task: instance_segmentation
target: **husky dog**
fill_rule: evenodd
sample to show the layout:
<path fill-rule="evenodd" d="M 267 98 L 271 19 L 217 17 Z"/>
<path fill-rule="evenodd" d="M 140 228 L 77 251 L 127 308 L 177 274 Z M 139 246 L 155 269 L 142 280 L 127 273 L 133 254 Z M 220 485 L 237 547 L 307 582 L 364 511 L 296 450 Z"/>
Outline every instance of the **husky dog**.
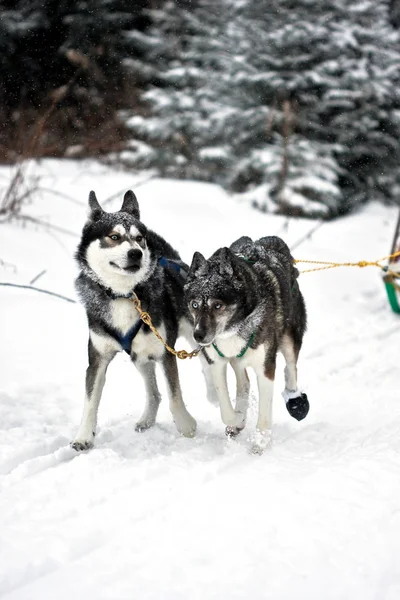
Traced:
<path fill-rule="evenodd" d="M 252 367 L 256 373 L 259 395 L 259 409 L 253 451 L 260 453 L 271 443 L 272 411 L 272 401 L 277 352 L 281 351 L 286 361 L 284 397 L 289 414 L 298 420 L 305 418 L 309 409 L 308 397 L 298 390 L 296 365 L 306 326 L 306 311 L 304 301 L 297 282 L 298 273 L 288 247 L 283 240 L 277 237 L 264 237 L 254 243 L 249 237 L 242 237 L 227 248 L 218 249 L 207 261 L 199 252 L 195 252 L 185 285 L 185 298 L 193 323 L 193 336 L 196 342 L 202 346 L 202 352 L 209 365 L 209 377 L 215 389 L 227 435 L 236 436 L 245 426 L 249 392 L 249 382 L 245 367 Z M 226 374 L 228 361 L 234 369 L 237 381 L 237 392 L 235 410 L 231 404 L 228 391 Z"/>
<path fill-rule="evenodd" d="M 196 428 L 196 422 L 187 410 L 183 402 L 175 357 L 167 352 L 164 346 L 141 320 L 131 299 L 133 290 L 137 294 L 145 311 L 149 312 L 153 322 L 169 345 L 173 347 L 177 338 L 179 324 L 185 313 L 183 288 L 185 267 L 177 252 L 162 238 L 146 228 L 140 220 L 139 205 L 133 192 L 129 191 L 125 194 L 121 210 L 115 213 L 106 213 L 99 204 L 93 191 L 89 194 L 90 217 L 84 227 L 82 237 L 75 256 L 81 271 L 75 283 L 78 293 L 86 309 L 89 328 L 89 364 L 86 374 L 86 392 L 82 419 L 76 438 L 72 443 L 74 450 L 86 450 L 93 446 L 98 410 L 108 365 L 118 351 L 126 350 L 144 379 L 147 399 L 144 411 L 136 426 L 137 431 L 145 430 L 154 424 L 161 399 L 155 376 L 155 362 L 159 361 L 165 374 L 172 415 L 178 431 L 185 436 L 193 436 Z"/>

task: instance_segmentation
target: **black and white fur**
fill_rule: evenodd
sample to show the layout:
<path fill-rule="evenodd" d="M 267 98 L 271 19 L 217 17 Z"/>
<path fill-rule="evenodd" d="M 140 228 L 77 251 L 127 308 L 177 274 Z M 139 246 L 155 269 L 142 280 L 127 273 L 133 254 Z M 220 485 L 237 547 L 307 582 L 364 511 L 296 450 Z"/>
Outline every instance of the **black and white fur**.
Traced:
<path fill-rule="evenodd" d="M 186 302 L 193 321 L 193 337 L 203 348 L 203 353 L 209 364 L 209 390 L 214 387 L 220 406 L 221 415 L 228 435 L 237 435 L 245 426 L 249 392 L 249 382 L 245 367 L 252 367 L 256 373 L 259 396 L 259 408 L 257 424 L 253 442 L 253 452 L 261 452 L 270 444 L 272 437 L 272 402 L 277 352 L 281 350 L 286 362 L 284 395 L 289 413 L 299 421 L 307 415 L 309 407 L 307 396 L 299 391 L 297 385 L 297 362 L 306 326 L 306 311 L 304 301 L 297 282 L 298 273 L 288 247 L 279 237 L 266 237 L 254 242 L 249 237 L 242 237 L 229 248 L 220 248 L 207 261 L 199 252 L 195 253 L 185 285 Z M 233 367 L 237 381 L 236 405 L 233 409 L 229 396 L 227 382 L 227 363 Z M 252 341 L 242 357 L 236 357 Z M 223 356 L 218 355 L 215 345 Z"/>
<path fill-rule="evenodd" d="M 86 390 L 82 420 L 72 447 L 77 450 L 84 450 L 93 447 L 99 405 L 109 363 L 122 348 L 118 336 L 126 334 L 138 320 L 139 316 L 131 299 L 123 297 L 134 291 L 142 302 L 142 308 L 150 314 L 153 322 L 169 345 L 174 347 L 178 334 L 178 329 L 185 312 L 182 275 L 175 269 L 160 265 L 158 261 L 161 257 L 182 266 L 179 255 L 163 238 L 151 231 L 141 222 L 138 201 L 131 190 L 125 194 L 121 210 L 115 213 L 106 213 L 99 204 L 93 191 L 89 196 L 90 216 L 83 229 L 82 237 L 76 253 L 80 273 L 76 281 L 76 288 L 87 313 L 89 329 L 89 364 L 86 374 Z M 161 364 L 166 380 L 171 412 L 178 431 L 185 436 L 193 436 L 196 429 L 196 422 L 187 410 L 183 402 L 177 367 L 176 358 L 165 350 L 163 345 L 150 330 L 147 325 L 143 325 L 132 342 L 130 349 L 130 357 L 144 379 L 147 399 L 145 409 L 136 426 L 137 431 L 145 430 L 154 424 L 161 399 L 156 380 L 155 363 Z"/>

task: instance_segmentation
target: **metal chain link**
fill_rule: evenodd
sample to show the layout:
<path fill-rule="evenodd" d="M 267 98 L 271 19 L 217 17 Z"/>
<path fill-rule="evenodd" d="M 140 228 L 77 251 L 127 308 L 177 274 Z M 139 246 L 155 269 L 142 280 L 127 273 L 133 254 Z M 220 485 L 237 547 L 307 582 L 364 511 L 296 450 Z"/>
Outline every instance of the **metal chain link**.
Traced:
<path fill-rule="evenodd" d="M 165 346 L 166 350 L 178 358 L 184 360 L 182 359 L 197 357 L 201 349 L 199 348 L 189 352 L 183 349 L 181 350 L 176 350 L 168 345 L 156 328 L 153 324 L 150 316 L 148 312 L 144 311 L 141 306 L 141 302 L 135 292 L 132 292 L 132 296 L 131 299 L 135 307 L 139 314 L 140 319 L 147 325 L 156 336 L 163 345 Z"/>

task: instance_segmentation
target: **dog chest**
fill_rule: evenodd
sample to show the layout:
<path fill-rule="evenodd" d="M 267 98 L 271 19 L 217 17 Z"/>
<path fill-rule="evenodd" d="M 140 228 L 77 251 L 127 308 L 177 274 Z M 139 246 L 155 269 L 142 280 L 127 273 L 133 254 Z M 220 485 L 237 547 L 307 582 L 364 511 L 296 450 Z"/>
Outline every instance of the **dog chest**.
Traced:
<path fill-rule="evenodd" d="M 212 360 L 217 361 L 221 358 L 218 351 L 224 355 L 227 359 L 238 358 L 237 359 L 242 367 L 251 367 L 256 369 L 264 363 L 266 351 L 266 344 L 260 344 L 255 350 L 249 347 L 241 357 L 237 358 L 241 353 L 246 346 L 246 341 L 241 337 L 237 335 L 232 335 L 228 337 L 218 337 L 215 343 L 218 349 L 213 345 L 207 347 L 207 352 Z"/>
<path fill-rule="evenodd" d="M 137 320 L 139 319 L 139 315 L 132 301 L 127 299 L 119 298 L 111 302 L 111 314 L 112 326 L 123 334 L 126 334 Z"/>
<path fill-rule="evenodd" d="M 113 327 L 125 335 L 139 319 L 139 315 L 132 301 L 125 299 L 116 299 L 112 304 L 111 313 L 112 317 Z M 131 351 L 137 355 L 139 359 L 151 357 L 157 359 L 162 357 L 165 350 L 163 345 L 152 332 L 144 331 L 142 327 L 132 340 Z M 162 337 L 165 338 L 165 327 L 161 324 L 158 329 Z"/>
<path fill-rule="evenodd" d="M 131 352 L 135 353 L 140 361 L 140 357 L 147 358 L 151 358 L 155 360 L 160 359 L 164 355 L 165 349 L 164 345 L 158 339 L 153 332 L 144 332 L 142 328 L 132 342 Z M 165 340 L 165 329 L 162 324 L 158 329 L 158 331 Z"/>

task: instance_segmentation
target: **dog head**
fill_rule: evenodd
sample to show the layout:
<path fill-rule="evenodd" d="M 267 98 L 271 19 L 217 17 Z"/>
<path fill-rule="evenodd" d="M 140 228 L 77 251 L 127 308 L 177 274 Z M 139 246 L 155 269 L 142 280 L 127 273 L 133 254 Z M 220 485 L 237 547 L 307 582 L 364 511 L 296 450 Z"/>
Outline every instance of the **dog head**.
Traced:
<path fill-rule="evenodd" d="M 206 260 L 199 252 L 195 252 L 185 285 L 185 297 L 189 312 L 192 317 L 194 324 L 193 336 L 196 342 L 203 346 L 211 344 L 216 337 L 233 332 L 241 316 L 242 309 L 246 301 L 246 286 L 245 275 L 242 271 L 241 265 L 239 260 L 229 248 L 222 248 L 214 253 L 210 259 Z"/>
<path fill-rule="evenodd" d="M 89 195 L 89 218 L 83 230 L 82 238 L 76 256 L 81 267 L 94 275 L 100 283 L 118 293 L 124 294 L 129 292 L 137 284 L 148 276 L 150 268 L 150 253 L 146 241 L 147 228 L 141 222 L 138 202 L 134 193 L 130 190 L 125 194 L 121 210 L 115 213 L 108 213 L 104 211 L 97 200 L 95 193 L 91 191 Z"/>

